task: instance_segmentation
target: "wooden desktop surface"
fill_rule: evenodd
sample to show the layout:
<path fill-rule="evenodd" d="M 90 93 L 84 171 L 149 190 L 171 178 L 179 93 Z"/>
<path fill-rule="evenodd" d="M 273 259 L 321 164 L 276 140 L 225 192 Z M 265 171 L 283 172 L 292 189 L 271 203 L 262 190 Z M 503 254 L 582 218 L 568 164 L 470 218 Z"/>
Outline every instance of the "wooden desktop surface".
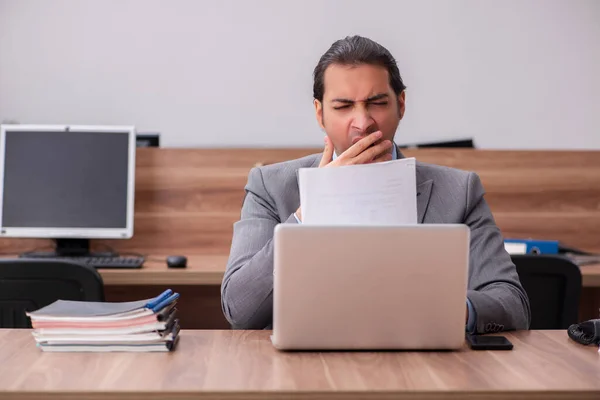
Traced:
<path fill-rule="evenodd" d="M 166 262 L 166 255 L 154 256 L 149 256 L 141 269 L 97 269 L 102 277 L 105 285 L 111 286 L 116 285 L 138 286 L 183 285 L 195 286 L 202 285 L 221 285 L 227 261 L 229 255 L 212 255 L 193 254 L 187 256 L 188 262 L 186 268 L 168 268 Z M 582 287 L 600 287 L 600 264 L 593 264 L 580 267 L 582 274 Z"/>
<path fill-rule="evenodd" d="M 166 262 L 166 256 L 149 256 L 145 262 L 141 269 L 97 269 L 102 277 L 105 285 L 220 285 L 222 281 L 228 258 L 228 255 L 196 255 L 192 254 L 187 256 L 188 261 L 186 268 L 168 268 Z"/>
<path fill-rule="evenodd" d="M 594 264 L 592 265 L 585 265 L 580 267 L 582 274 L 582 287 L 589 287 L 600 288 L 600 264 Z"/>
<path fill-rule="evenodd" d="M 166 268 L 165 256 L 150 257 L 141 269 L 98 269 L 106 285 L 220 285 L 222 280 L 228 257 L 227 255 L 189 255 L 188 260 L 188 267 L 183 269 Z M 582 286 L 587 287 L 600 287 L 600 264 L 581 266 L 582 276 Z"/>
<path fill-rule="evenodd" d="M 37 348 L 29 330 L 0 330 L 0 398 L 39 399 L 207 399 L 258 399 L 281 398 L 339 399 L 343 398 L 378 399 L 501 399 L 600 399 L 600 357 L 597 346 L 583 346 L 571 341 L 565 331 L 525 331 L 505 334 L 515 347 L 512 351 L 473 351 L 465 347 L 457 352 L 297 352 L 287 353 L 275 351 L 269 340 L 270 331 L 182 331 L 178 348 L 173 353 L 61 353 L 43 353 Z"/>

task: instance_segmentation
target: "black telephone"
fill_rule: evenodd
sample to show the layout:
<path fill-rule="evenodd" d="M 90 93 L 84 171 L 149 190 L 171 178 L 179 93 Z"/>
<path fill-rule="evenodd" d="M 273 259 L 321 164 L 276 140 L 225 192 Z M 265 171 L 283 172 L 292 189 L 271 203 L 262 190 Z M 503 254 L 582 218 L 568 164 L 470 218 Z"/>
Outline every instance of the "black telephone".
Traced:
<path fill-rule="evenodd" d="M 571 339 L 581 344 L 588 345 L 593 344 L 600 345 L 600 319 L 594 319 L 582 323 L 576 324 L 571 325 L 568 329 L 568 334 Z"/>

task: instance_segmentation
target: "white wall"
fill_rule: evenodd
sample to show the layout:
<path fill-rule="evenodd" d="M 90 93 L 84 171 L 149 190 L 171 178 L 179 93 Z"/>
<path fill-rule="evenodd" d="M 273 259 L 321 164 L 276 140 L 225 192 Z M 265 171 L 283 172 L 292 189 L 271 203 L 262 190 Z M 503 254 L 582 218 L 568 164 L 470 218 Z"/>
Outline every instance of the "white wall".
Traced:
<path fill-rule="evenodd" d="M 382 43 L 396 56 L 407 87 L 407 114 L 399 128 L 397 143 L 410 143 L 471 136 L 481 148 L 600 148 L 600 1 L 552 0 L 364 1 L 284 0 L 220 1 L 98 0 L 0 0 L 0 120 L 16 120 L 23 123 L 135 124 L 139 130 L 161 131 L 164 146 L 321 146 L 322 133 L 315 122 L 312 105 L 312 71 L 318 59 L 334 40 L 350 34 L 361 34 Z"/>

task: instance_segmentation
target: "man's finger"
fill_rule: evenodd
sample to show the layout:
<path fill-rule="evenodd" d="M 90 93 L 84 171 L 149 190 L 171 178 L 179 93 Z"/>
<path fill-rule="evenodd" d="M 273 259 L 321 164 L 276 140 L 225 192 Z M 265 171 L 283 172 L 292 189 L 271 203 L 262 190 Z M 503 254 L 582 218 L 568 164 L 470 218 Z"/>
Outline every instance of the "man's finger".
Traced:
<path fill-rule="evenodd" d="M 390 152 L 386 152 L 381 154 L 372 160 L 370 163 L 376 163 L 380 162 L 391 161 L 392 159 L 392 155 Z"/>
<path fill-rule="evenodd" d="M 378 157 L 387 153 L 390 153 L 390 148 L 391 150 L 393 144 L 390 140 L 386 140 L 373 146 L 369 148 L 354 158 L 354 162 L 358 164 L 368 163 L 372 161 Z"/>
<path fill-rule="evenodd" d="M 332 161 L 333 155 L 333 146 L 328 136 L 326 136 L 325 139 L 325 145 L 323 154 L 320 162 L 319 167 L 323 167 L 330 163 Z"/>
<path fill-rule="evenodd" d="M 353 145 L 342 154 L 346 158 L 353 158 L 355 157 L 367 149 L 382 137 L 382 133 L 379 131 L 369 134 L 360 140 Z"/>

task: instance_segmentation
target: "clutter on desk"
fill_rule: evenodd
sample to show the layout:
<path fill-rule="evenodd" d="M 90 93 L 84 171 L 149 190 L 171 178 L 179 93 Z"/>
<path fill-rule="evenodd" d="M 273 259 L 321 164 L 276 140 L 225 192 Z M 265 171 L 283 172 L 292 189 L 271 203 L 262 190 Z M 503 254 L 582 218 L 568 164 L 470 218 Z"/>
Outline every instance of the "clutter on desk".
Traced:
<path fill-rule="evenodd" d="M 35 341 L 42 351 L 49 352 L 165 352 L 174 350 L 179 339 L 179 321 L 176 317 L 176 306 L 179 294 L 169 289 L 154 298 L 130 302 L 92 302 L 59 300 L 36 311 L 26 313 L 31 319 Z"/>

